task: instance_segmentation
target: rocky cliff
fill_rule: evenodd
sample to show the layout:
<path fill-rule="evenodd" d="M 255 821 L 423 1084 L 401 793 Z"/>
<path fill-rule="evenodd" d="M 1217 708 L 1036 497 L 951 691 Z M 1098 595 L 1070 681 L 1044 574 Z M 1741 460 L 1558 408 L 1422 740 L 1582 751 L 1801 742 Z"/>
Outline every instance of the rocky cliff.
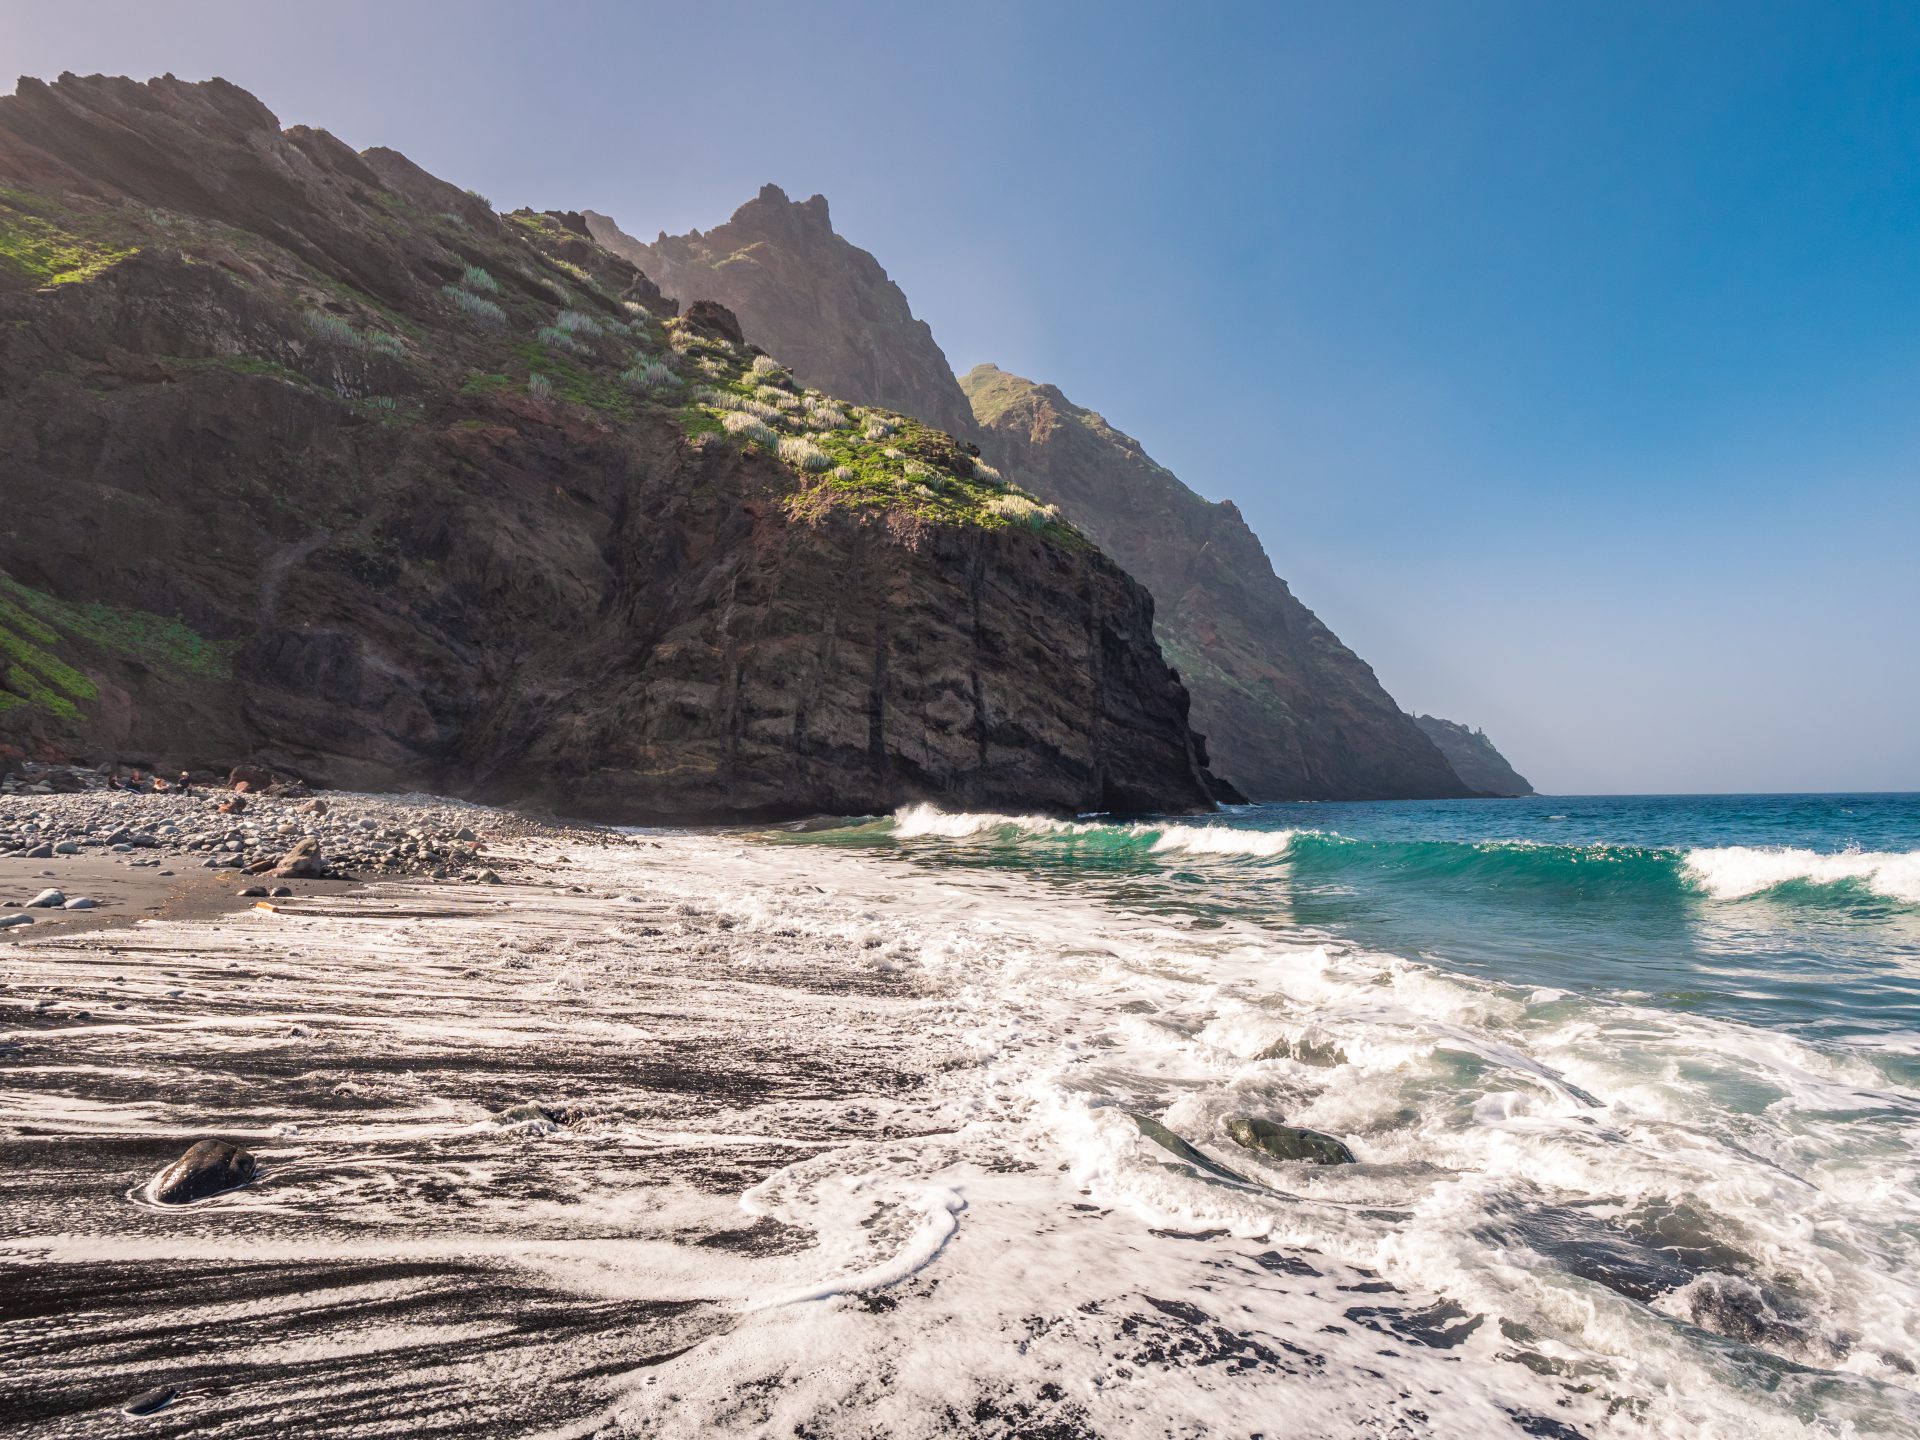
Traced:
<path fill-rule="evenodd" d="M 232 84 L 63 77 L 0 101 L 0 732 L 30 748 L 213 765 L 256 757 L 335 785 L 430 787 L 614 818 L 868 812 L 923 798 L 961 806 L 1188 810 L 1208 805 L 1202 756 L 1186 723 L 1187 697 L 1155 648 L 1149 595 L 1073 529 L 1011 495 L 948 436 L 897 416 L 840 405 L 756 352 L 718 306 L 676 314 L 647 276 L 593 242 L 580 215 L 507 214 L 383 150 L 356 153 L 322 131 L 289 127 Z"/>
<path fill-rule="evenodd" d="M 1136 444 L 1052 391 L 984 366 L 956 384 L 930 331 L 875 259 L 834 232 L 824 198 L 795 203 L 771 184 L 722 227 L 646 244 L 625 235 L 608 218 L 588 213 L 589 229 L 683 299 L 714 298 L 738 312 L 748 333 L 793 365 L 800 378 L 859 401 L 888 405 L 977 440 L 1014 481 L 1054 504 L 1155 593 L 1159 641 L 1192 693 L 1195 728 L 1206 735 L 1219 773 L 1257 799 L 1431 797 L 1467 793 L 1432 744 L 1381 688 L 1370 669 L 1293 597 L 1232 505 L 1210 505 L 1145 456 Z"/>
<path fill-rule="evenodd" d="M 660 237 L 650 246 L 624 234 L 610 218 L 588 211 L 585 218 L 594 237 L 653 277 L 667 293 L 686 302 L 710 298 L 735 310 L 753 339 L 792 367 L 797 375 L 826 391 L 911 415 L 955 435 L 968 438 L 974 425 L 971 409 L 928 325 L 914 316 L 905 296 L 873 256 L 835 233 L 824 196 L 793 203 L 779 187 L 768 183 L 725 224 L 705 233 Z"/>
<path fill-rule="evenodd" d="M 1036 384 L 986 365 L 962 378 L 978 419 L 1019 482 L 1058 506 L 1156 595 L 1156 633 L 1192 693 L 1194 726 L 1208 736 L 1220 772 L 1254 799 L 1425 798 L 1465 793 L 1441 755 L 1381 687 L 1374 675 L 1277 577 L 1259 541 L 1231 502 L 1209 503 L 1152 460 L 1135 441 L 1049 385 Z"/>
<path fill-rule="evenodd" d="M 1415 721 L 1446 758 L 1463 783 L 1477 794 L 1504 797 L 1530 796 L 1536 793 L 1528 781 L 1518 773 L 1492 743 L 1483 731 L 1423 713 Z"/>

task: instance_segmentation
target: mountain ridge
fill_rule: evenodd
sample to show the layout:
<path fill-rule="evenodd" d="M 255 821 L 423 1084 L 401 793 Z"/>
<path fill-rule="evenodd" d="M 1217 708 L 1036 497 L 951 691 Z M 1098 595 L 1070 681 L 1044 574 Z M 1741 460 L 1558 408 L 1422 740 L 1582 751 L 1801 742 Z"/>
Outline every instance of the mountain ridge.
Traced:
<path fill-rule="evenodd" d="M 1187 697 L 1151 640 L 1151 597 L 1080 534 L 982 474 L 955 440 L 903 416 L 842 405 L 757 352 L 718 305 L 669 306 L 650 277 L 596 244 L 578 213 L 504 214 L 386 149 L 356 153 L 323 130 L 287 126 L 237 85 L 65 75 L 0 98 L 0 440 L 10 499 L 0 532 L 0 739 L 34 752 L 215 766 L 260 759 L 322 783 L 536 801 L 592 818 L 737 818 L 883 810 L 920 799 L 978 808 L 1209 809 L 1203 746 L 1186 725 Z"/>

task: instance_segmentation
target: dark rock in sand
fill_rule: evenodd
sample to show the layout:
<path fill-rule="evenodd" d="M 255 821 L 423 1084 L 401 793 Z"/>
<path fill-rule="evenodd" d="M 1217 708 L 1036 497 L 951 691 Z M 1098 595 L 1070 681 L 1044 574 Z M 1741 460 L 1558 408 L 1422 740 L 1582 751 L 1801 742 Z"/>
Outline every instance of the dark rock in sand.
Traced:
<path fill-rule="evenodd" d="M 163 1204 L 184 1204 L 245 1185 L 254 1177 L 258 1164 L 250 1151 L 217 1139 L 202 1139 L 189 1148 L 185 1154 L 157 1176 L 151 1187 L 152 1199 Z"/>
<path fill-rule="evenodd" d="M 238 898 L 264 898 L 268 897 L 268 891 L 265 887 L 257 886 L 248 886 L 236 892 Z"/>
<path fill-rule="evenodd" d="M 142 1392 L 129 1400 L 123 1408 L 128 1415 L 143 1416 L 156 1412 L 170 1404 L 178 1395 L 177 1388 L 169 1386 L 158 1386 Z"/>
<path fill-rule="evenodd" d="M 291 898 L 295 892 L 289 887 L 283 885 L 274 887 L 268 892 L 270 898 Z"/>
<path fill-rule="evenodd" d="M 1142 1136 L 1165 1149 L 1182 1161 L 1208 1175 L 1248 1184 L 1247 1178 L 1212 1160 L 1190 1143 L 1157 1121 L 1138 1115 L 1132 1115 Z"/>
<path fill-rule="evenodd" d="M 1309 1129 L 1281 1124 L 1255 1117 L 1239 1116 L 1229 1121 L 1228 1133 L 1239 1145 L 1278 1160 L 1301 1161 L 1317 1164 L 1354 1164 L 1355 1157 L 1343 1143 L 1333 1137 Z"/>

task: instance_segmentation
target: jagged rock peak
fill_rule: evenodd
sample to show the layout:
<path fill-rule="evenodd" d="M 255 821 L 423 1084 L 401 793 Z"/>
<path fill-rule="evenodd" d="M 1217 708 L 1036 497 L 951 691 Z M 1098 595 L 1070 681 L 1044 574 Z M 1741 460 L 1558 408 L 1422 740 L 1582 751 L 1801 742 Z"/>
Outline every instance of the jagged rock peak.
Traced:
<path fill-rule="evenodd" d="M 717 300 L 738 315 L 748 337 L 787 364 L 801 381 L 857 403 L 879 405 L 914 417 L 963 439 L 976 438 L 972 412 L 927 324 L 915 316 L 906 297 L 877 260 L 833 231 L 827 199 L 819 195 L 794 203 L 780 187 L 769 182 L 722 226 L 644 243 L 627 234 L 607 216 L 587 211 L 587 225 L 599 242 L 640 267 L 684 304 L 700 299 Z"/>

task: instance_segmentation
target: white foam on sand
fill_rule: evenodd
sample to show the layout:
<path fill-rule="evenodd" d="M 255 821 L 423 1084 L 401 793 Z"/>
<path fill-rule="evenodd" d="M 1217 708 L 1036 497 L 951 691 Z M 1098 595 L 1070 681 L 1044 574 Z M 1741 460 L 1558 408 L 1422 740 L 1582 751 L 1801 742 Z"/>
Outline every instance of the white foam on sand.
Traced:
<path fill-rule="evenodd" d="M 145 1212 L 82 1185 L 43 1200 L 10 1190 L 6 1267 L 435 1265 L 486 1279 L 316 1282 L 282 1296 L 184 1295 L 171 1320 L 244 1319 L 254 1359 L 310 1357 L 297 1393 L 339 1399 L 367 1377 L 323 1366 L 353 1347 L 297 1325 L 363 1325 L 320 1297 L 378 1283 L 383 1319 L 361 1333 L 390 1387 L 405 1366 L 502 1434 L 1000 1434 L 1045 1428 L 1113 1437 L 1273 1432 L 1279 1416 L 1312 1416 L 1316 1433 L 1475 1436 L 1548 1432 L 1686 1437 L 1908 1434 L 1920 1423 L 1912 1365 L 1920 1356 L 1920 1107 L 1869 1052 L 1846 1052 L 1686 1015 L 1494 985 L 1423 964 L 1232 923 L 1203 928 L 1033 886 L 1015 872 L 925 871 L 875 853 L 662 834 L 537 850 L 543 883 L 434 894 L 438 919 L 382 919 L 377 911 L 421 892 L 390 886 L 313 909 L 8 949 L 10 995 L 85 975 L 101 1000 L 127 997 L 126 1030 L 14 1058 L 0 1124 L 106 1139 L 228 1133 L 262 1155 L 256 1184 L 185 1213 Z M 78 1359 L 109 1372 L 150 1313 L 127 1325 L 76 1315 L 18 1379 L 50 1386 Z M 1361 1163 L 1324 1168 L 1267 1159 L 1228 1137 L 1239 1114 L 1336 1134 Z M 1566 1258 L 1567 1235 L 1667 1268 L 1668 1297 L 1643 1304 Z M 1758 1298 L 1695 1283 L 1626 1238 L 1644 1222 L 1732 1266 Z M 549 1349 L 519 1349 L 496 1319 L 555 1299 L 590 1326 Z M 283 1404 L 293 1382 L 262 1370 L 232 1403 Z M 1196 1148 L 1169 1150 L 1146 1119 Z"/>

